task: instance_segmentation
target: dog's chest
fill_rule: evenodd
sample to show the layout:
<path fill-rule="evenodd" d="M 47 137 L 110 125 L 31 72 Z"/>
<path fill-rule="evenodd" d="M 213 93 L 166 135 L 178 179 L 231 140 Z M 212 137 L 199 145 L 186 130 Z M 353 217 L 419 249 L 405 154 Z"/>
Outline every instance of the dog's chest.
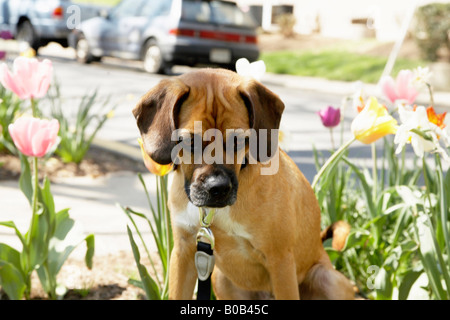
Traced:
<path fill-rule="evenodd" d="M 254 243 L 257 237 L 248 232 L 245 226 L 233 220 L 231 216 L 229 207 L 217 210 L 211 229 L 215 238 L 215 244 L 214 253 L 216 260 L 216 265 L 231 280 L 250 290 L 269 290 L 268 284 L 269 278 L 268 273 L 265 267 L 265 256 L 262 252 L 255 248 Z M 189 203 L 186 209 L 182 212 L 177 213 L 173 218 L 175 223 L 178 228 L 182 228 L 195 236 L 199 228 L 199 213 L 198 208 Z"/>
<path fill-rule="evenodd" d="M 233 220 L 230 215 L 230 207 L 225 208 L 217 209 L 213 220 L 212 229 L 217 229 L 229 236 L 232 236 L 238 238 L 242 238 L 246 240 L 251 240 L 252 238 L 251 234 L 247 232 L 246 228 L 241 224 Z M 199 229 L 199 209 L 193 205 L 189 202 L 185 210 L 176 214 L 175 214 L 173 218 L 176 226 L 185 229 L 186 231 L 195 232 Z"/>

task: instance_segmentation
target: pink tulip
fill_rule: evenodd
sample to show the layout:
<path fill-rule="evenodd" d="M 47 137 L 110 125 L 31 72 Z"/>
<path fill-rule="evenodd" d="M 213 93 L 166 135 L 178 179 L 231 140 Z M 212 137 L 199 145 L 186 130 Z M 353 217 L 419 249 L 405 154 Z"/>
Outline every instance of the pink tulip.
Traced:
<path fill-rule="evenodd" d="M 321 110 L 318 113 L 324 126 L 328 128 L 332 128 L 337 126 L 340 122 L 341 118 L 340 109 L 338 108 L 333 108 L 332 106 L 328 106 L 328 107 Z"/>
<path fill-rule="evenodd" d="M 381 89 L 388 99 L 393 103 L 397 100 L 402 100 L 410 104 L 414 102 L 418 94 L 418 92 L 414 86 L 412 82 L 415 76 L 413 72 L 409 70 L 401 70 L 398 74 L 395 83 L 392 77 L 386 76 L 381 79 L 380 84 Z"/>
<path fill-rule="evenodd" d="M 44 120 L 28 117 L 21 117 L 12 124 L 9 125 L 9 132 L 16 146 L 20 152 L 27 156 L 38 157 L 43 157 L 49 152 L 56 143 L 59 129 L 59 123 L 56 119 L 50 120 Z"/>
<path fill-rule="evenodd" d="M 53 69 L 51 60 L 46 59 L 41 62 L 34 58 L 17 57 L 14 61 L 13 67 L 14 71 L 13 73 L 10 72 L 6 64 L 2 64 L 0 68 L 0 81 L 4 87 L 16 93 L 21 99 L 38 98 L 44 97 L 48 90 L 50 85 Z"/>
<path fill-rule="evenodd" d="M 11 32 L 7 31 L 0 31 L 0 39 L 8 40 L 13 39 L 13 34 L 12 36 Z"/>

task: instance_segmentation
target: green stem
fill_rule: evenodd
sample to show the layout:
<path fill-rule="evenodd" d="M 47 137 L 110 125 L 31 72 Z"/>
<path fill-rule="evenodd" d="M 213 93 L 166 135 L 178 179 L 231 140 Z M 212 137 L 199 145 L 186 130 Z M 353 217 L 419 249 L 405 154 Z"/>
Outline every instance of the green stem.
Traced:
<path fill-rule="evenodd" d="M 335 149 L 335 145 L 333 133 L 333 130 L 334 129 L 330 128 L 330 139 L 333 152 Z"/>
<path fill-rule="evenodd" d="M 163 176 L 161 177 L 157 177 L 160 183 L 161 204 L 161 208 L 163 216 L 164 223 L 165 239 L 166 245 L 165 243 L 166 255 L 167 253 L 166 260 L 165 281 L 161 297 L 165 297 L 167 295 L 168 289 L 169 276 L 170 268 L 171 241 L 170 237 L 171 233 L 171 229 L 169 211 L 167 205 L 167 199 L 168 201 L 167 192 L 167 184 L 166 182 L 167 176 Z"/>
<path fill-rule="evenodd" d="M 428 83 L 426 83 L 427 88 L 429 92 L 431 106 L 434 106 L 434 98 L 432 88 L 430 84 Z"/>
<path fill-rule="evenodd" d="M 28 237 L 28 248 L 31 244 L 32 232 L 34 229 L 34 224 L 37 217 L 38 205 L 38 190 L 39 186 L 38 169 L 38 159 L 37 157 L 33 157 L 33 175 L 34 173 L 33 182 L 33 187 L 32 208 L 32 215 L 31 224 Z M 31 252 L 30 248 L 27 249 Z"/>
<path fill-rule="evenodd" d="M 439 190 L 440 212 L 441 226 L 443 230 L 444 239 L 446 244 L 447 256 L 450 257 L 450 237 L 448 227 L 447 210 L 448 212 L 448 204 L 445 192 L 444 180 L 441 161 L 440 162 L 440 157 L 437 153 L 435 156 L 437 167 L 437 174 L 439 182 Z"/>
<path fill-rule="evenodd" d="M 311 185 L 313 189 L 314 189 L 320 179 L 323 175 L 327 169 L 336 159 L 340 157 L 345 150 L 357 139 L 353 137 L 353 138 L 346 143 L 341 146 L 336 152 L 334 152 L 324 165 L 321 168 L 314 178 L 314 179 Z"/>
<path fill-rule="evenodd" d="M 377 187 L 378 181 L 377 162 L 377 154 L 376 145 L 377 144 L 373 143 L 371 145 L 372 152 L 373 168 L 373 183 L 372 194 L 373 202 L 376 203 L 377 195 L 377 191 L 378 185 Z"/>
<path fill-rule="evenodd" d="M 35 224 L 38 218 L 37 216 L 38 206 L 38 189 L 39 185 L 38 176 L 38 158 L 33 156 L 33 172 L 34 176 L 33 181 L 33 194 L 31 208 L 32 206 L 32 213 L 31 222 L 26 241 L 26 248 L 23 250 L 27 252 L 28 264 L 27 269 L 27 280 L 26 278 L 27 285 L 27 289 L 25 292 L 25 298 L 29 301 L 31 290 L 31 274 L 33 270 L 34 266 L 32 266 L 31 255 L 32 250 L 31 249 L 32 242 L 33 236 L 33 231 L 35 228 Z"/>
<path fill-rule="evenodd" d="M 33 117 L 38 117 L 37 110 L 37 105 L 35 100 L 33 99 L 35 98 L 30 98 L 32 113 Z"/>

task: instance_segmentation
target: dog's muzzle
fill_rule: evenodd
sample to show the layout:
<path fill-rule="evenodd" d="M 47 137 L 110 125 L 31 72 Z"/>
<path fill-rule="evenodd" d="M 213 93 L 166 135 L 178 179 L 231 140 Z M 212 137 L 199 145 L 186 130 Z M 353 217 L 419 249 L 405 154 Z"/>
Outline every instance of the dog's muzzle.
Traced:
<path fill-rule="evenodd" d="M 208 174 L 200 176 L 191 183 L 186 183 L 186 192 L 190 201 L 197 207 L 201 207 L 220 208 L 229 206 L 235 203 L 237 196 L 238 183 L 235 173 L 224 168 L 219 168 Z"/>

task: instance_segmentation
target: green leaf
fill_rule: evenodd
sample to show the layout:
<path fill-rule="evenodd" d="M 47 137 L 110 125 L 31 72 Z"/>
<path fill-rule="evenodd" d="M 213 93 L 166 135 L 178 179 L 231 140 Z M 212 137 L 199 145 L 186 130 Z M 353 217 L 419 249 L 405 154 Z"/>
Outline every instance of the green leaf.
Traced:
<path fill-rule="evenodd" d="M 324 247 L 333 265 L 337 259 L 341 256 L 341 252 L 338 251 L 334 249 L 330 246 L 326 246 L 328 247 Z"/>
<path fill-rule="evenodd" d="M 366 230 L 357 230 L 351 231 L 347 238 L 345 245 L 342 251 L 346 251 L 348 249 L 353 248 L 359 246 L 363 246 L 367 240 L 370 236 L 370 232 Z"/>
<path fill-rule="evenodd" d="M 20 240 L 23 246 L 26 246 L 26 241 L 24 237 L 16 226 L 14 222 L 12 221 L 8 221 L 4 222 L 0 222 L 0 226 L 2 226 L 14 229 L 16 234 Z"/>
<path fill-rule="evenodd" d="M 85 239 L 83 230 L 81 224 L 70 218 L 68 213 L 68 209 L 59 212 L 56 216 L 56 225 L 54 235 L 50 240 L 49 247 L 48 260 L 49 272 L 56 277 L 64 263 L 75 248 Z"/>
<path fill-rule="evenodd" d="M 127 230 L 130 242 L 135 260 L 139 273 L 144 290 L 148 299 L 151 300 L 161 300 L 161 297 L 159 289 L 156 283 L 149 274 L 145 266 L 140 263 L 140 255 L 139 250 L 135 242 L 131 230 L 127 225 Z"/>
<path fill-rule="evenodd" d="M 22 154 L 20 154 L 21 168 L 21 175 L 19 181 L 19 185 L 21 190 L 29 201 L 30 205 L 32 204 L 33 190 L 32 178 L 31 173 L 30 164 L 29 166 L 28 158 Z"/>
<path fill-rule="evenodd" d="M 423 272 L 423 270 L 421 271 L 408 270 L 406 274 L 404 276 L 399 288 L 399 300 L 405 300 L 407 299 L 411 289 L 414 284 L 419 277 Z"/>
<path fill-rule="evenodd" d="M 20 256 L 20 252 L 13 248 L 5 244 L 1 243 L 0 244 L 0 260 L 10 263 L 20 270 L 21 269 Z"/>
<path fill-rule="evenodd" d="M 447 299 L 446 293 L 442 286 L 440 275 L 441 273 L 438 268 L 438 261 L 436 258 L 436 250 L 440 249 L 435 247 L 435 239 L 430 227 L 430 223 L 429 219 L 427 219 L 425 213 L 416 219 L 417 228 L 417 232 L 419 239 L 420 245 L 419 250 L 420 248 L 421 257 L 423 265 L 428 277 L 432 291 L 439 300 L 443 300 Z"/>
<path fill-rule="evenodd" d="M 375 285 L 377 296 L 377 300 L 391 300 L 392 298 L 393 286 L 390 278 L 390 274 L 388 273 L 384 267 L 382 267 L 378 272 L 375 278 Z"/>
<path fill-rule="evenodd" d="M 15 300 L 21 300 L 27 287 L 21 272 L 21 271 L 15 267 L 12 263 L 9 263 L 0 259 L 0 285 L 6 293 L 10 299 Z"/>
<path fill-rule="evenodd" d="M 86 266 L 90 269 L 92 269 L 93 265 L 93 259 L 95 251 L 95 238 L 94 234 L 89 234 L 85 239 L 86 244 L 87 248 L 85 259 Z"/>
<path fill-rule="evenodd" d="M 27 234 L 30 240 L 29 251 L 30 264 L 29 267 L 31 271 L 36 267 L 40 265 L 46 260 L 48 252 L 48 237 L 47 237 L 49 229 L 48 222 L 46 218 L 43 213 L 44 208 L 40 207 L 38 213 L 31 218 L 34 220 L 30 229 Z"/>

